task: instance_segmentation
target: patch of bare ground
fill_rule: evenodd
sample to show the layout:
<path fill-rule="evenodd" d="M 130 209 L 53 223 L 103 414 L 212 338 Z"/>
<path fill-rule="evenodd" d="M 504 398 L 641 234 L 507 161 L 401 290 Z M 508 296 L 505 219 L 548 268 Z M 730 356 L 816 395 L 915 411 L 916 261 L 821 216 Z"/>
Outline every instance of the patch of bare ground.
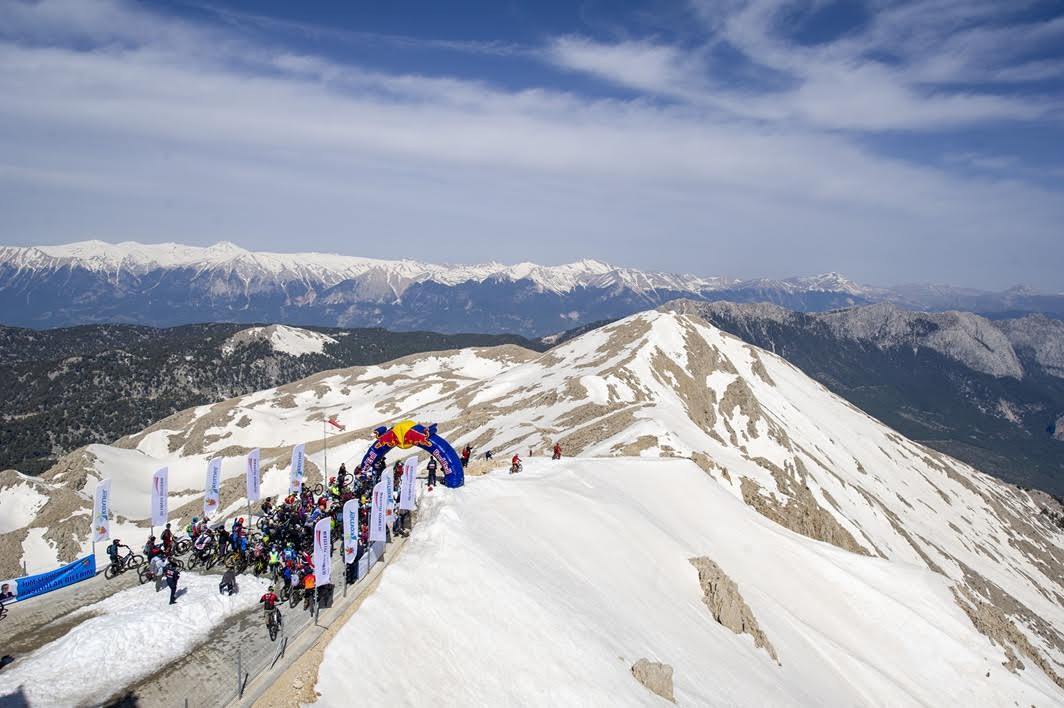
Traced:
<path fill-rule="evenodd" d="M 766 494 L 756 482 L 746 477 L 741 478 L 740 488 L 744 501 L 760 514 L 795 532 L 861 555 L 871 555 L 832 514 L 819 505 L 804 480 L 805 475 L 799 459 L 795 458 L 795 465 L 788 463 L 786 469 L 782 469 L 763 457 L 753 460 L 771 473 L 784 500 L 782 504 L 774 495 Z"/>

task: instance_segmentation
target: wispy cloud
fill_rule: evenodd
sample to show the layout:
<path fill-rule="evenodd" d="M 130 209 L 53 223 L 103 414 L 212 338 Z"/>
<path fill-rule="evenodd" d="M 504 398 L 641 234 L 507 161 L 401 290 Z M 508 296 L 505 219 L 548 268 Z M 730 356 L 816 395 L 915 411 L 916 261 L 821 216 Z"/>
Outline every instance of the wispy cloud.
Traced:
<path fill-rule="evenodd" d="M 810 45 L 799 40 L 794 29 L 820 4 L 799 1 L 757 0 L 747 2 L 695 1 L 692 9 L 705 26 L 704 43 L 691 49 L 647 41 L 627 41 L 611 44 L 571 36 L 553 43 L 542 55 L 545 60 L 567 69 L 581 71 L 626 86 L 728 112 L 737 117 L 793 124 L 797 121 L 813 128 L 865 131 L 906 130 L 947 130 L 957 126 L 997 121 L 1024 121 L 1061 116 L 1061 102 L 1058 95 L 1018 94 L 988 90 L 987 82 L 1026 83 L 1064 76 L 1061 61 L 1023 58 L 1048 43 L 1064 40 L 1064 18 L 1042 23 L 996 24 L 1011 11 L 1007 4 L 960 3 L 923 0 L 913 3 L 892 3 L 876 12 L 866 26 L 830 41 Z M 737 78 L 726 62 L 712 62 L 712 49 L 723 46 L 740 54 L 744 61 L 779 77 L 770 87 Z"/>
<path fill-rule="evenodd" d="M 862 63 L 831 82 L 832 53 L 856 53 L 837 44 L 814 50 L 824 56 L 805 61 L 800 49 L 753 30 L 745 9 L 730 10 L 707 24 L 765 66 L 806 78 L 783 96 L 719 89 L 707 49 L 674 47 L 649 39 L 608 45 L 572 35 L 548 40 L 537 52 L 556 65 L 634 90 L 632 98 L 595 98 L 545 85 L 510 90 L 475 77 L 381 72 L 263 40 L 223 25 L 194 23 L 114 0 L 92 3 L 45 0 L 34 4 L 0 3 L 0 176 L 0 228 L 5 238 L 68 240 L 92 236 L 148 239 L 256 239 L 250 245 L 348 250 L 386 257 L 414 252 L 444 260 L 512 257 L 560 261 L 577 254 L 666 269 L 758 276 L 837 269 L 871 281 L 891 280 L 891 260 L 921 254 L 906 272 L 906 279 L 1015 281 L 1014 275 L 996 275 L 1005 238 L 1043 245 L 1064 217 L 1058 194 L 996 171 L 974 176 L 873 153 L 836 128 L 871 129 L 971 120 L 971 114 L 1028 117 L 1005 97 L 1003 107 L 979 103 L 1000 97 L 952 93 L 928 104 L 898 69 Z M 1044 252 L 1015 267 L 1031 268 L 1032 281 L 1053 279 Z M 988 256 L 957 271 L 955 254 L 965 248 Z M 880 88 L 860 91 L 859 77 Z"/>

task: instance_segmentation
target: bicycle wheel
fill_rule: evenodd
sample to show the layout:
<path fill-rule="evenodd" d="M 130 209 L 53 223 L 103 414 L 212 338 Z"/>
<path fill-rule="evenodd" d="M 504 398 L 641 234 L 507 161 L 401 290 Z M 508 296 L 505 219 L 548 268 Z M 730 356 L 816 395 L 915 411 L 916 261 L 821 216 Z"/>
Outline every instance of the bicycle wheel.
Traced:
<path fill-rule="evenodd" d="M 144 556 L 140 555 L 132 555 L 127 562 L 127 568 L 134 569 L 139 568 L 145 564 L 145 560 Z"/>
<path fill-rule="evenodd" d="M 137 569 L 138 577 L 140 584 L 144 584 L 150 580 L 150 568 L 147 566 L 142 566 Z"/>
<path fill-rule="evenodd" d="M 191 541 L 187 539 L 182 539 L 175 544 L 174 553 L 179 556 L 186 554 L 190 550 L 191 546 Z"/>
<path fill-rule="evenodd" d="M 299 588 L 295 588 L 291 591 L 289 600 L 290 606 L 294 608 L 301 602 L 302 598 L 302 592 Z"/>
<path fill-rule="evenodd" d="M 320 483 L 310 486 L 310 491 L 316 496 L 321 496 L 324 491 L 324 485 Z"/>

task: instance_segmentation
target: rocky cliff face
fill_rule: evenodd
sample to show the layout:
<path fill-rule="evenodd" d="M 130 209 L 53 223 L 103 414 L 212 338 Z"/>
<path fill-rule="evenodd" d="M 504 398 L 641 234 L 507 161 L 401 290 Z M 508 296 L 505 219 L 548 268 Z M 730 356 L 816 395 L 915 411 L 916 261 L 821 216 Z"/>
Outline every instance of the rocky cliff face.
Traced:
<path fill-rule="evenodd" d="M 1034 316 L 995 322 L 967 313 L 934 314 L 902 311 L 891 305 L 881 304 L 823 313 L 800 313 L 773 306 L 682 301 L 666 305 L 667 310 L 694 314 L 754 345 L 779 353 L 836 393 L 910 437 L 1012 482 L 1064 495 L 1064 450 L 1053 436 L 1056 420 L 1064 410 L 1064 378 L 1059 376 L 1058 349 L 1064 346 L 1064 325 L 1044 317 Z"/>

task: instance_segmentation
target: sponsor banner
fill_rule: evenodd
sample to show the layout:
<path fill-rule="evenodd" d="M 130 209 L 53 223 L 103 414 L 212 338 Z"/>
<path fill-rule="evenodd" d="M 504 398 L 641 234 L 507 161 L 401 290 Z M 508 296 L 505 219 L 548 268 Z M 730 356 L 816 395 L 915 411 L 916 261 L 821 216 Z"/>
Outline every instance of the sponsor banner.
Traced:
<path fill-rule="evenodd" d="M 40 574 L 23 577 L 17 580 L 17 596 L 19 600 L 25 600 L 85 580 L 94 576 L 96 571 L 95 556 L 90 554 L 58 569 Z"/>
<path fill-rule="evenodd" d="M 411 456 L 404 463 L 404 471 L 401 479 L 399 505 L 399 510 L 414 510 L 416 507 L 416 482 L 418 462 L 417 456 Z"/>
<path fill-rule="evenodd" d="M 289 494 L 300 494 L 304 481 L 305 467 L 305 447 L 302 443 L 293 447 L 290 474 L 290 479 Z"/>
<path fill-rule="evenodd" d="M 345 565 L 353 562 L 357 554 L 359 542 L 359 503 L 357 499 L 351 499 L 345 503 L 342 510 L 343 526 L 344 552 L 344 561 Z"/>
<path fill-rule="evenodd" d="M 204 516 L 211 517 L 218 511 L 220 491 L 222 458 L 218 457 L 209 461 L 206 475 L 203 511 Z"/>
<path fill-rule="evenodd" d="M 384 471 L 383 480 L 386 485 L 385 490 L 386 498 L 385 519 L 385 523 L 389 525 L 393 522 L 394 502 L 395 498 L 394 493 L 394 470 L 389 468 Z"/>
<path fill-rule="evenodd" d="M 97 484 L 94 495 L 92 540 L 96 542 L 109 539 L 110 491 L 111 479 L 103 479 Z"/>
<path fill-rule="evenodd" d="M 151 522 L 152 526 L 165 526 L 168 518 L 168 467 L 163 467 L 154 473 L 152 481 L 151 510 Z"/>
<path fill-rule="evenodd" d="M 314 565 L 315 583 L 317 587 L 331 584 L 330 539 L 331 517 L 327 516 L 316 523 L 314 527 L 313 552 L 312 558 Z"/>
<path fill-rule="evenodd" d="M 249 502 L 258 501 L 261 497 L 260 456 L 260 450 L 256 448 L 249 453 L 247 457 L 246 486 L 246 495 Z"/>
<path fill-rule="evenodd" d="M 371 542 L 378 541 L 386 541 L 387 537 L 386 530 L 386 522 L 385 509 L 391 504 L 386 504 L 386 484 L 384 480 L 376 484 L 373 488 L 371 496 L 371 507 L 369 521 L 369 539 Z"/>

